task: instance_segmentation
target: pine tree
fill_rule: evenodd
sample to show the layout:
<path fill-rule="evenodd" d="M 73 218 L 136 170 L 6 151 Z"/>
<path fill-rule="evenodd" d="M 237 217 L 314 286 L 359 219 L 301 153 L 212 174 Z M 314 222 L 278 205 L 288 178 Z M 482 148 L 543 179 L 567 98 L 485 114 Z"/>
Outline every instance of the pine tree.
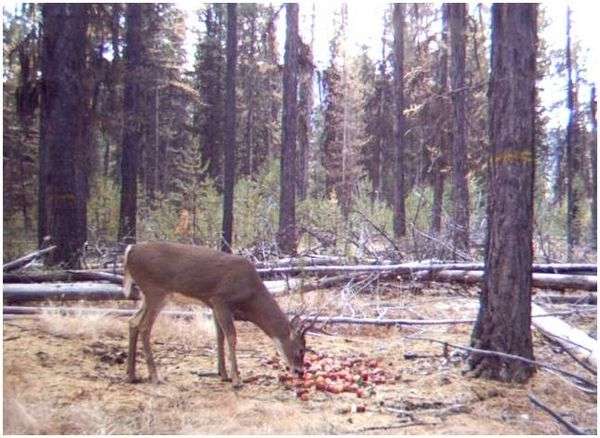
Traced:
<path fill-rule="evenodd" d="M 41 229 L 48 232 L 57 247 L 48 260 L 52 264 L 63 264 L 69 267 L 78 267 L 80 254 L 87 236 L 87 174 L 85 173 L 90 125 L 90 110 L 88 103 L 90 96 L 86 60 L 87 31 L 89 7 L 85 5 L 69 5 L 47 4 L 42 7 L 43 25 L 42 57 L 41 120 L 40 144 L 44 165 L 40 170 L 40 179 L 45 182 L 43 199 L 47 222 L 42 225 Z"/>
<path fill-rule="evenodd" d="M 531 329 L 531 278 L 533 219 L 533 199 L 535 156 L 535 97 L 537 26 L 537 4 L 495 4 L 492 9 L 492 43 L 491 62 L 492 66 L 489 97 L 490 115 L 490 153 L 488 219 L 484 282 L 480 298 L 479 314 L 473 330 L 471 343 L 475 348 L 517 355 L 534 360 Z M 473 353 L 468 361 L 475 375 L 505 381 L 523 382 L 533 375 L 536 367 L 520 361 Z"/>
<path fill-rule="evenodd" d="M 451 55 L 450 72 L 453 108 L 452 160 L 452 198 L 453 244 L 456 250 L 469 251 L 469 217 L 470 209 L 469 204 L 467 146 L 466 115 L 465 97 L 466 93 L 465 86 L 465 56 L 466 4 L 448 4 L 448 16 L 450 33 Z"/>
<path fill-rule="evenodd" d="M 123 150 L 121 161 L 121 196 L 118 238 L 119 242 L 126 238 L 136 240 L 136 231 L 138 171 L 141 139 L 144 131 L 143 113 L 144 109 L 144 94 L 140 78 L 144 76 L 145 58 L 144 47 L 142 42 L 143 16 L 144 5 L 139 4 L 127 4 L 126 23 L 127 29 L 125 39 L 126 47 L 124 57 L 125 61 L 124 122 Z"/>
<path fill-rule="evenodd" d="M 394 4 L 393 17 L 394 39 L 394 103 L 395 119 L 394 132 L 395 146 L 394 169 L 395 178 L 394 191 L 394 236 L 397 238 L 405 235 L 406 231 L 405 204 L 405 188 L 404 183 L 405 161 L 405 128 L 404 111 L 405 107 L 404 100 L 404 4 Z"/>
<path fill-rule="evenodd" d="M 221 250 L 227 252 L 232 252 L 233 236 L 233 199 L 235 180 L 236 135 L 236 75 L 237 53 L 237 4 L 227 4 L 227 33 L 226 56 L 227 60 L 225 90 L 226 91 L 225 104 L 225 136 L 224 189 L 223 212 L 223 222 Z"/>
<path fill-rule="evenodd" d="M 288 3 L 286 7 L 286 36 L 283 79 L 283 106 L 282 125 L 283 129 L 280 172 L 280 208 L 278 238 L 278 245 L 281 251 L 287 254 L 295 254 L 297 242 L 295 212 L 296 176 L 297 135 L 298 115 L 298 52 L 299 45 L 298 26 L 298 4 Z"/>

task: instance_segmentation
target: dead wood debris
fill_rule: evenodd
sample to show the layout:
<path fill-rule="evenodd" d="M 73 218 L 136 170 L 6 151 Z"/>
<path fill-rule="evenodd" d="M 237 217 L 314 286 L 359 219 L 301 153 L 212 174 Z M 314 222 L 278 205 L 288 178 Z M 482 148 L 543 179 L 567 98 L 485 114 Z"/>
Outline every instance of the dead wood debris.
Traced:
<path fill-rule="evenodd" d="M 484 355 L 488 355 L 502 357 L 510 359 L 517 360 L 541 367 L 550 370 L 554 371 L 578 381 L 582 384 L 595 391 L 597 389 L 597 385 L 586 378 L 562 369 L 550 364 L 533 360 L 516 355 L 500 352 L 480 349 L 453 344 L 448 342 L 430 338 L 422 337 L 414 337 L 408 336 L 403 339 L 410 340 L 419 340 L 432 342 L 442 344 L 445 348 L 450 347 L 459 349 Z"/>
<path fill-rule="evenodd" d="M 577 435 L 585 435 L 589 433 L 580 428 L 572 424 L 566 420 L 552 409 L 543 403 L 538 399 L 530 392 L 528 395 L 529 400 L 535 405 L 554 418 L 570 432 Z"/>

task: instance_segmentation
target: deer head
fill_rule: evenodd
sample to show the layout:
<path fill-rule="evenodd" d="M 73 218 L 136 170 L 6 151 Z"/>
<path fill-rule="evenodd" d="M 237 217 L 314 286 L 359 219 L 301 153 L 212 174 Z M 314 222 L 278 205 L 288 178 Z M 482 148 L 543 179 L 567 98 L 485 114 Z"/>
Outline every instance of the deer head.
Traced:
<path fill-rule="evenodd" d="M 305 335 L 307 331 L 315 327 L 317 321 L 318 315 L 307 317 L 301 316 L 301 313 L 297 313 L 290 321 L 290 325 L 291 329 L 290 334 L 290 340 L 286 344 L 288 345 L 282 345 L 283 354 L 291 371 L 300 374 L 303 372 L 304 364 L 304 356 L 307 351 L 314 351 L 306 347 Z"/>

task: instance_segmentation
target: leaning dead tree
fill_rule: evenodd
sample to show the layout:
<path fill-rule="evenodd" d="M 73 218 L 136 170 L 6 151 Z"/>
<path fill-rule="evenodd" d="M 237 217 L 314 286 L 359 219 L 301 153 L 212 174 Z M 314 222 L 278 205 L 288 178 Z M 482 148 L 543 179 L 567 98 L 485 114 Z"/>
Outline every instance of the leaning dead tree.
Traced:
<path fill-rule="evenodd" d="M 55 250 L 57 246 L 50 246 L 50 247 L 40 250 L 33 252 L 3 265 L 3 272 L 8 272 L 16 270 L 26 265 L 30 262 L 34 260 Z"/>

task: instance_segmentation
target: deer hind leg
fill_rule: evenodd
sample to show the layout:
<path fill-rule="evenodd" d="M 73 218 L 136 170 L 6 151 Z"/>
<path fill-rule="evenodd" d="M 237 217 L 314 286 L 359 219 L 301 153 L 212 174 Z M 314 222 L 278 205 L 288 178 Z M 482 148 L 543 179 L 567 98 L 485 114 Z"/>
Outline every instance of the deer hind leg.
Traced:
<path fill-rule="evenodd" d="M 137 382 L 135 369 L 136 367 L 137 342 L 139 333 L 139 326 L 148 309 L 146 299 L 143 297 L 142 305 L 135 315 L 129 319 L 129 347 L 127 359 L 127 380 L 129 383 L 133 383 Z"/>
<path fill-rule="evenodd" d="M 230 374 L 232 382 L 234 388 L 240 388 L 242 385 L 237 364 L 236 353 L 236 333 L 233 316 L 230 310 L 224 305 L 213 306 L 213 311 L 215 318 L 227 340 L 230 366 Z"/>
<path fill-rule="evenodd" d="M 217 338 L 218 360 L 218 373 L 223 381 L 230 381 L 227 374 L 226 369 L 226 365 L 224 353 L 224 341 L 225 337 L 223 332 L 215 316 L 213 316 Z"/>
<path fill-rule="evenodd" d="M 161 294 L 154 294 L 151 299 L 146 298 L 147 302 L 146 306 L 147 310 L 143 314 L 140 321 L 138 329 L 142 339 L 142 344 L 149 372 L 150 380 L 151 382 L 156 384 L 161 383 L 151 348 L 150 338 L 152 327 L 164 304 L 164 296 Z"/>

